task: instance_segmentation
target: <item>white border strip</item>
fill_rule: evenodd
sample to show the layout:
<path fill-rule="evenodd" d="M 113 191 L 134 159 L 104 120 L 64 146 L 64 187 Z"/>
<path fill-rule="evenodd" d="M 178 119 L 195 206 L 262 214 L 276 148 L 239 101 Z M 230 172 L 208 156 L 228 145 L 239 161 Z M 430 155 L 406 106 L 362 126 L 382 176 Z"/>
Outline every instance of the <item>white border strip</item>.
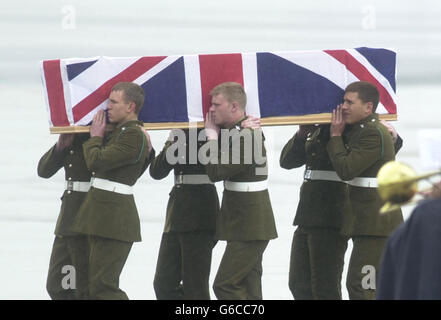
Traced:
<path fill-rule="evenodd" d="M 187 110 L 188 117 L 190 122 L 202 121 L 204 120 L 202 100 L 201 77 L 200 72 L 199 55 L 185 55 L 184 58 L 185 78 L 186 84 Z"/>
<path fill-rule="evenodd" d="M 60 63 L 60 68 L 61 78 L 63 86 L 64 99 L 65 103 L 65 109 L 69 123 L 69 125 L 73 125 L 74 123 L 74 119 L 73 115 L 70 91 L 70 85 L 68 79 L 66 66 L 65 61 L 61 60 Z"/>
<path fill-rule="evenodd" d="M 249 115 L 260 118 L 261 117 L 260 108 L 259 96 L 258 83 L 257 62 L 257 58 L 256 53 L 243 53 L 242 56 L 243 71 L 244 83 L 244 87 L 247 97 L 246 114 Z"/>
<path fill-rule="evenodd" d="M 51 120 L 51 113 L 48 96 L 47 89 L 47 85 L 46 85 L 44 68 L 43 63 L 44 65 L 44 61 L 40 61 L 41 80 L 43 85 L 44 96 L 46 104 L 46 110 L 47 110 L 49 126 L 52 127 L 54 126 Z"/>

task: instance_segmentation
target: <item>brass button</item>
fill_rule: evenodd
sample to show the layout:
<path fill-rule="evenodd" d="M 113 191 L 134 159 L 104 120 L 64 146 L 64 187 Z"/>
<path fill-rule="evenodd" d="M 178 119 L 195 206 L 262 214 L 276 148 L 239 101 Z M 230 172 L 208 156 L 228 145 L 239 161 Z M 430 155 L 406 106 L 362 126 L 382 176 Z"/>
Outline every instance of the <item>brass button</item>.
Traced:
<path fill-rule="evenodd" d="M 70 150 L 70 154 L 74 154 L 74 150 Z"/>
<path fill-rule="evenodd" d="M 316 154 L 317 153 L 312 153 L 312 156 L 315 156 Z"/>
<path fill-rule="evenodd" d="M 73 179 L 70 177 L 67 179 L 70 181 Z"/>
<path fill-rule="evenodd" d="M 73 191 L 69 190 L 67 192 L 68 194 L 72 194 L 70 193 Z"/>
<path fill-rule="evenodd" d="M 72 164 L 69 164 L 69 168 L 73 167 L 72 166 Z"/>

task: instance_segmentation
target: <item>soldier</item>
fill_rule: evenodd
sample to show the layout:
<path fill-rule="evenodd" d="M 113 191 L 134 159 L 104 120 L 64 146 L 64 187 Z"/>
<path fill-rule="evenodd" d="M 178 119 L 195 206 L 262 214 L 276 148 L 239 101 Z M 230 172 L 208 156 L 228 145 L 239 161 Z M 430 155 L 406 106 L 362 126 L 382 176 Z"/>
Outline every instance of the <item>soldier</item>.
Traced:
<path fill-rule="evenodd" d="M 50 261 L 46 287 L 51 299 L 60 300 L 86 299 L 88 290 L 87 285 L 87 237 L 73 232 L 71 227 L 74 219 L 89 189 L 91 175 L 86 165 L 82 150 L 82 144 L 89 138 L 89 134 L 61 134 L 56 144 L 43 155 L 38 164 L 38 176 L 45 178 L 50 178 L 63 167 L 65 171 L 65 190 L 61 198 L 61 207 L 55 230 L 55 236 Z M 69 267 L 73 266 L 72 281 L 68 286 L 63 288 L 63 278 L 72 272 Z"/>
<path fill-rule="evenodd" d="M 269 241 L 277 237 L 276 228 L 267 186 L 266 159 L 266 154 L 261 130 L 243 129 L 240 124 L 245 117 L 246 95 L 241 85 L 237 83 L 227 82 L 217 86 L 210 92 L 211 98 L 211 105 L 205 125 L 208 142 L 203 146 L 216 151 L 212 153 L 206 168 L 208 175 L 212 181 L 224 181 L 224 190 L 220 213 L 216 225 L 216 239 L 228 242 L 213 285 L 214 292 L 218 299 L 262 299 L 261 279 L 262 273 L 262 258 Z M 218 149 L 218 139 L 220 128 L 227 129 L 222 131 L 221 144 L 221 150 Z M 263 156 L 258 158 L 255 154 Z"/>
<path fill-rule="evenodd" d="M 394 143 L 391 135 L 385 126 L 378 121 L 378 116 L 375 112 L 379 101 L 379 93 L 375 86 L 367 82 L 354 82 L 345 89 L 343 104 L 333 111 L 330 133 L 331 139 L 326 147 L 334 169 L 340 178 L 348 183 L 348 197 L 345 203 L 342 233 L 352 238 L 353 246 L 346 284 L 350 299 L 375 299 L 376 279 L 383 250 L 389 234 L 404 220 L 400 209 L 387 215 L 380 215 L 379 210 L 384 203 L 380 198 L 377 189 L 376 177 L 379 169 L 387 162 L 395 159 Z"/>
<path fill-rule="evenodd" d="M 305 179 L 300 189 L 300 197 L 293 225 L 298 225 L 293 237 L 290 260 L 289 281 L 289 287 L 295 300 L 301 300 L 326 299 L 341 300 L 341 279 L 344 263 L 344 257 L 347 246 L 347 237 L 340 234 L 343 206 L 346 195 L 346 184 L 329 176 L 334 170 L 325 147 L 329 140 L 329 125 L 311 126 L 301 125 L 294 137 L 284 146 L 280 158 L 281 167 L 287 169 L 297 168 L 306 165 L 305 172 Z M 319 178 L 317 174 L 323 174 Z"/>
<path fill-rule="evenodd" d="M 133 186 L 141 175 L 146 169 L 154 154 L 152 150 L 150 141 L 146 137 L 142 128 L 142 122 L 138 121 L 138 115 L 144 100 L 144 92 L 140 86 L 129 82 L 123 82 L 115 84 L 111 91 L 107 107 L 109 122 L 115 124 L 117 128 L 105 137 L 106 120 L 104 111 L 100 110 L 94 117 L 90 131 L 91 138 L 82 145 L 87 167 L 92 171 L 91 188 L 74 222 L 73 231 L 88 235 L 89 261 L 89 291 L 90 299 L 128 299 L 126 293 L 119 288 L 119 278 L 133 243 L 141 240 L 139 218 L 133 195 Z"/>
<path fill-rule="evenodd" d="M 154 287 L 157 299 L 165 299 L 170 300 L 183 299 L 188 300 L 192 299 L 205 300 L 210 300 L 209 288 L 208 284 L 211 265 L 212 250 L 215 243 L 214 236 L 216 217 L 219 211 L 219 201 L 215 185 L 208 177 L 205 168 L 197 159 L 197 152 L 203 141 L 197 141 L 197 137 L 200 130 L 194 129 L 180 130 L 182 137 L 178 136 L 178 130 L 171 130 L 170 136 L 161 152 L 152 162 L 149 170 L 151 176 L 155 179 L 163 179 L 174 169 L 175 184 L 171 191 L 167 209 L 166 219 L 159 252 L 154 281 Z M 185 151 L 185 156 L 176 163 L 171 165 L 171 159 L 174 155 L 169 148 L 175 143 Z M 195 163 L 190 165 L 190 137 L 195 139 L 194 157 Z M 189 134 L 192 130 L 195 136 Z"/>
<path fill-rule="evenodd" d="M 300 198 L 294 222 L 298 226 L 294 234 L 291 251 L 289 281 L 289 286 L 294 298 L 298 300 L 326 299 L 341 300 L 341 277 L 344 265 L 344 257 L 347 246 L 347 237 L 340 234 L 344 204 L 347 194 L 347 185 L 338 177 L 333 168 L 326 149 L 330 136 L 330 125 L 308 126 L 301 125 L 299 131 L 288 142 L 283 149 L 280 158 L 281 168 L 290 169 L 306 165 L 303 183 L 300 190 Z M 396 151 L 401 147 L 402 141 L 393 126 L 386 122 L 382 122 L 387 127 L 394 139 Z"/>

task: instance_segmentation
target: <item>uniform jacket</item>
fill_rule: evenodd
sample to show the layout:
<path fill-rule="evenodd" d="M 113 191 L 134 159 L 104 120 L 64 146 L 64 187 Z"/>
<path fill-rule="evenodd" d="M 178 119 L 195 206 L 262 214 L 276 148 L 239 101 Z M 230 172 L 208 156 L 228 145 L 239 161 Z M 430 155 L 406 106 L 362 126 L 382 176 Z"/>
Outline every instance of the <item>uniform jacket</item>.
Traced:
<path fill-rule="evenodd" d="M 92 176 L 132 186 L 146 169 L 151 159 L 149 153 L 145 136 L 141 128 L 143 122 L 137 121 L 129 121 L 118 127 L 104 138 L 98 137 L 92 137 L 82 145 L 87 166 L 92 172 Z M 91 187 L 74 223 L 73 230 L 81 233 L 130 242 L 141 241 L 139 218 L 133 195 L 122 194 Z"/>
<path fill-rule="evenodd" d="M 77 134 L 74 138 L 73 143 L 68 147 L 58 152 L 56 152 L 56 144 L 43 155 L 38 164 L 38 175 L 43 178 L 50 178 L 60 169 L 64 167 L 65 173 L 65 179 L 68 181 L 75 181 L 90 182 L 91 174 L 86 165 L 83 154 L 82 147 L 83 142 L 89 138 L 89 134 Z M 87 193 L 85 192 L 69 191 L 65 190 L 61 197 L 61 207 L 54 233 L 59 236 L 71 235 L 75 234 L 71 229 L 74 219 Z"/>
<path fill-rule="evenodd" d="M 350 180 L 356 177 L 376 177 L 380 168 L 387 162 L 395 159 L 395 151 L 392 137 L 387 128 L 379 122 L 377 114 L 373 114 L 346 129 L 342 137 L 331 137 L 327 147 L 328 152 L 335 171 L 342 180 Z M 381 199 L 376 188 L 359 187 L 348 185 L 348 197 L 345 203 L 342 233 L 349 236 L 359 235 L 388 236 L 403 220 L 401 210 L 397 210 L 388 214 L 380 214 L 379 210 L 384 203 Z"/>
<path fill-rule="evenodd" d="M 318 180 L 304 180 L 300 190 L 300 197 L 294 221 L 294 225 L 298 225 L 312 227 L 329 227 L 340 228 L 343 214 L 343 208 L 347 191 L 347 185 L 341 182 Z M 296 133 L 283 148 L 280 158 L 280 167 L 287 169 L 297 168 L 306 165 L 305 170 L 319 170 L 334 171 L 334 169 L 328 155 L 326 148 L 329 138 L 329 125 L 323 125 L 318 127 L 315 131 L 304 138 L 298 137 Z"/>
<path fill-rule="evenodd" d="M 268 190 L 252 192 L 237 192 L 224 189 L 221 208 L 216 227 L 216 238 L 220 240 L 240 241 L 263 240 L 269 240 L 277 237 L 276 228 Z M 215 140 L 208 141 L 205 146 L 214 149 L 218 148 L 218 152 L 210 160 L 206 167 L 208 175 L 212 181 L 220 181 L 225 180 L 237 182 L 251 182 L 267 180 L 266 163 L 266 153 L 262 131 L 255 136 L 252 129 L 244 129 L 239 125 L 242 120 L 234 125 L 229 132 L 241 133 L 249 138 L 248 142 L 238 135 L 234 135 L 230 138 L 220 135 L 220 147 Z M 229 158 L 228 162 L 224 164 L 222 159 Z M 246 155 L 253 157 L 246 157 L 245 149 L 249 151 Z M 257 154 L 262 157 L 253 156 Z"/>
<path fill-rule="evenodd" d="M 219 201 L 215 185 L 205 184 L 196 185 L 192 184 L 178 184 L 173 186 L 170 195 L 167 207 L 167 211 L 164 232 L 173 231 L 178 231 L 182 232 L 198 230 L 215 230 L 216 220 L 219 210 Z M 186 136 L 186 141 L 183 145 L 186 151 L 184 163 L 170 164 L 167 160 L 167 152 L 173 143 L 182 143 L 178 142 L 167 141 L 163 149 L 157 157 L 152 162 L 149 169 L 151 176 L 155 179 L 164 179 L 173 169 L 175 176 L 196 174 L 199 175 L 206 175 L 206 167 L 199 162 L 196 154 L 196 164 L 190 164 L 190 158 L 189 137 L 188 130 L 185 130 Z M 197 136 L 191 137 L 197 145 L 196 153 L 204 141 L 197 141 Z"/>
<path fill-rule="evenodd" d="M 388 240 L 380 269 L 379 280 L 379 284 L 377 292 L 377 299 L 403 299 L 407 300 L 424 299 L 441 299 L 441 199 L 424 201 L 416 207 L 409 218 L 392 234 Z"/>

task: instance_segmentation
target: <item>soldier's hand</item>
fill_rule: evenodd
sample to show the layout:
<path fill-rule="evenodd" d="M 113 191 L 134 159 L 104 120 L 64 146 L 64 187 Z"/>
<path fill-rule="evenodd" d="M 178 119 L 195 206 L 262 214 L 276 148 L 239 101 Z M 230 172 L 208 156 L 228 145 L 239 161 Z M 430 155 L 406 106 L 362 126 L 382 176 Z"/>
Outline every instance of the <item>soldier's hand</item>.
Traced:
<path fill-rule="evenodd" d="M 97 136 L 102 137 L 104 137 L 106 126 L 106 118 L 104 110 L 99 110 L 95 115 L 93 119 L 92 124 L 90 128 L 90 136 L 93 137 Z"/>
<path fill-rule="evenodd" d="M 345 122 L 343 118 L 342 111 L 342 105 L 340 104 L 337 108 L 333 110 L 331 122 L 330 131 L 330 136 L 332 137 L 337 136 L 341 136 L 344 130 L 345 126 Z"/>
<path fill-rule="evenodd" d="M 59 138 L 56 145 L 56 150 L 59 151 L 60 151 L 71 145 L 74 139 L 74 134 L 60 134 Z"/>
<path fill-rule="evenodd" d="M 205 131 L 207 138 L 207 140 L 217 140 L 218 138 L 219 133 L 220 129 L 215 123 L 213 114 L 209 111 L 206 116 L 205 125 Z"/>
<path fill-rule="evenodd" d="M 388 130 L 391 134 L 393 138 L 393 141 L 395 144 L 398 138 L 398 134 L 394 127 L 388 122 L 384 120 L 380 120 L 380 121 Z"/>
<path fill-rule="evenodd" d="M 259 129 L 261 128 L 261 123 L 260 118 L 254 117 L 250 115 L 248 115 L 246 119 L 241 122 L 241 126 L 244 128 Z"/>

